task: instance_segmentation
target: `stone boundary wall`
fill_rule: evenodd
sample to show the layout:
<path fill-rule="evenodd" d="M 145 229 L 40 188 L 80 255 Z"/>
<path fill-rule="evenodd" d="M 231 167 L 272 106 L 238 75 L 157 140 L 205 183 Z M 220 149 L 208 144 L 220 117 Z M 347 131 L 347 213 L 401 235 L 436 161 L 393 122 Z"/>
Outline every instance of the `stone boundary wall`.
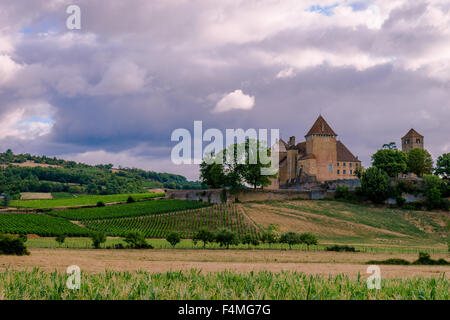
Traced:
<path fill-rule="evenodd" d="M 314 199 L 322 199 L 333 195 L 323 190 L 302 191 L 294 190 L 290 190 L 248 189 L 240 191 L 236 193 L 232 193 L 228 190 L 224 189 L 208 189 L 206 190 L 167 190 L 166 193 L 165 198 L 170 199 L 178 199 L 217 203 L 222 203 L 222 197 L 224 200 L 226 195 L 226 202 L 233 202 L 237 200 L 241 202 L 258 201 L 283 200 L 294 200 L 301 199 L 305 200 Z"/>

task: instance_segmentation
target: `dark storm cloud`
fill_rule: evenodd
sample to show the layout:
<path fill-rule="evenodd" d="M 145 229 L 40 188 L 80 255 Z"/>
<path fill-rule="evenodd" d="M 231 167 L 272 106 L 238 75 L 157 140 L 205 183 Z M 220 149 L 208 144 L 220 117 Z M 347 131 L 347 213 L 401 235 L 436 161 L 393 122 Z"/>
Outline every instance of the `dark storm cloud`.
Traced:
<path fill-rule="evenodd" d="M 412 127 L 424 135 L 426 146 L 435 156 L 449 151 L 450 45 L 449 14 L 444 1 L 435 3 L 398 1 L 341 2 L 330 17 L 305 10 L 314 5 L 325 7 L 336 4 L 332 1 L 286 1 L 276 6 L 271 2 L 237 1 L 219 5 L 211 1 L 79 1 L 82 12 L 82 31 L 65 30 L 65 9 L 70 1 L 19 1 L 1 4 L 0 41 L 0 112 L 5 130 L 0 130 L 0 147 L 22 152 L 63 156 L 89 162 L 112 162 L 183 173 L 195 178 L 195 169 L 177 168 L 170 164 L 171 132 L 178 127 L 192 130 L 194 120 L 202 120 L 204 128 L 280 128 L 283 139 L 293 134 L 300 140 L 321 112 L 346 145 L 369 166 L 372 153 L 384 143 L 398 140 Z M 220 99 L 237 90 L 256 100 L 252 109 L 213 112 Z M 377 4 L 381 16 L 372 17 L 368 9 Z M 41 120 L 27 122 L 38 114 Z M 371 19 L 380 19 L 371 24 L 365 22 Z"/>

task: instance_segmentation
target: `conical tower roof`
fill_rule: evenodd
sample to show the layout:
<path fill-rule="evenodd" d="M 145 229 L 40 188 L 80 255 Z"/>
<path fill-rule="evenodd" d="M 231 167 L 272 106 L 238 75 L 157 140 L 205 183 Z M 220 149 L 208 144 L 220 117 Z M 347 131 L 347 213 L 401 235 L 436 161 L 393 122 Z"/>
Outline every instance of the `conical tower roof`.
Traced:
<path fill-rule="evenodd" d="M 337 136 L 337 135 L 320 114 L 319 116 L 311 128 L 308 132 L 305 137 L 307 137 L 313 135 L 322 135 Z"/>

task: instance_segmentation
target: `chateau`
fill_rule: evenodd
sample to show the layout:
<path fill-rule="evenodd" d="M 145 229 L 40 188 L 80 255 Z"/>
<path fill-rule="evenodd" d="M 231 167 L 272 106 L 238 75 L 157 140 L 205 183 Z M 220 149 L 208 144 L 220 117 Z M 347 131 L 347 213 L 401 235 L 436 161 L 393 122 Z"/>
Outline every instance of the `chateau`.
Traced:
<path fill-rule="evenodd" d="M 281 139 L 278 144 L 279 150 L 279 172 L 277 178 L 274 179 L 269 189 L 279 189 L 292 188 L 304 183 L 315 182 L 323 182 L 333 180 L 339 180 L 358 179 L 355 175 L 355 170 L 361 166 L 361 161 L 351 153 L 347 147 L 340 141 L 336 139 L 337 135 L 321 115 L 320 115 L 311 128 L 305 136 L 305 141 L 296 143 L 295 136 L 292 136 L 287 143 Z"/>

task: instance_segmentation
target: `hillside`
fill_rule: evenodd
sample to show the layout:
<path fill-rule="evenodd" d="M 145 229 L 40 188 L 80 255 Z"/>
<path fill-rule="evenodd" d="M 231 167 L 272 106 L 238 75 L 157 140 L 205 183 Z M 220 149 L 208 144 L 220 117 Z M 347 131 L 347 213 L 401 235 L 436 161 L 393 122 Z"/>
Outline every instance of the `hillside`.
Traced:
<path fill-rule="evenodd" d="M 450 219 L 450 213 L 438 212 L 412 211 L 394 209 L 370 207 L 342 202 L 321 200 L 317 201 L 299 200 L 295 201 L 274 201 L 242 204 L 248 216 L 261 228 L 265 228 L 272 224 L 276 226 L 280 232 L 292 231 L 297 232 L 311 232 L 317 235 L 321 243 L 336 243 L 370 245 L 409 246 L 446 247 L 446 240 L 445 219 Z"/>
<path fill-rule="evenodd" d="M 74 194 L 84 193 L 91 194 L 112 194 L 145 192 L 150 188 L 189 189 L 201 188 L 200 182 L 187 180 L 184 176 L 166 173 L 160 173 L 133 168 L 124 168 L 114 169 L 112 164 L 91 165 L 43 156 L 35 156 L 28 154 L 14 154 L 10 149 L 0 155 L 0 193 L 8 192 L 14 199 L 20 199 L 20 192 L 66 192 Z"/>

